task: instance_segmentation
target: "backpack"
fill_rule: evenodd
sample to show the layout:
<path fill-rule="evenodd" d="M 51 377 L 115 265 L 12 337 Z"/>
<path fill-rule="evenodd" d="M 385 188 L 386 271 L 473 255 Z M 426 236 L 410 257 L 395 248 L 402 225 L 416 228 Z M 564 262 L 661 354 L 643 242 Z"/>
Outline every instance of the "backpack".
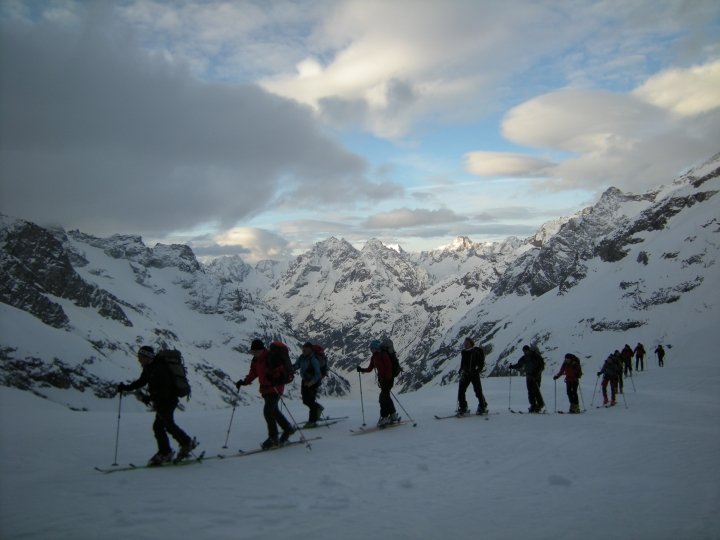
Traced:
<path fill-rule="evenodd" d="M 156 358 L 162 360 L 168 368 L 171 374 L 174 385 L 175 393 L 177 397 L 190 397 L 191 389 L 187 376 L 187 371 L 180 351 L 176 350 L 162 350 L 157 353 Z"/>
<path fill-rule="evenodd" d="M 279 385 L 282 384 L 288 384 L 292 382 L 294 378 L 294 371 L 292 363 L 290 359 L 289 350 L 285 344 L 279 341 L 273 341 L 270 345 L 267 359 L 268 379 L 271 383 Z"/>
<path fill-rule="evenodd" d="M 473 347 L 473 355 L 471 358 L 476 361 L 472 363 L 476 365 L 470 367 L 475 370 L 480 374 L 484 373 L 485 369 L 485 355 L 483 349 L 480 347 Z"/>
<path fill-rule="evenodd" d="M 319 345 L 313 345 L 313 351 L 317 359 L 320 366 L 320 373 L 321 379 L 327 377 L 329 370 L 328 361 L 323 347 Z"/>
<path fill-rule="evenodd" d="M 580 361 L 578 357 L 574 355 L 570 355 L 570 360 L 567 364 L 574 369 L 576 373 L 577 378 L 580 379 L 583 375 Z"/>
<path fill-rule="evenodd" d="M 390 338 L 386 338 L 381 341 L 381 345 L 380 350 L 386 352 L 389 356 L 391 360 L 392 373 L 393 378 L 399 376 L 402 371 L 399 360 L 395 351 L 393 343 Z"/>

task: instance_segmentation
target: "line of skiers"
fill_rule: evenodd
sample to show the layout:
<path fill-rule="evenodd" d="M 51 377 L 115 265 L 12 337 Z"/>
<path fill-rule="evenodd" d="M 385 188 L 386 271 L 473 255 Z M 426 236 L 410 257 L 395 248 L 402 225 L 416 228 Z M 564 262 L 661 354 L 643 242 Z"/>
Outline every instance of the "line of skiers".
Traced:
<path fill-rule="evenodd" d="M 269 350 L 259 338 L 251 342 L 249 353 L 253 356 L 248 374 L 234 384 L 238 390 L 258 379 L 260 393 L 264 400 L 263 415 L 267 425 L 268 437 L 262 444 L 263 450 L 284 444 L 297 430 L 281 412 L 280 407 L 285 385 L 292 381 L 294 372 L 300 373 L 302 402 L 310 411 L 304 428 L 316 427 L 324 407 L 317 402 L 317 394 L 322 380 L 328 373 L 327 359 L 322 348 L 307 341 L 302 347 L 302 352 L 294 364 L 290 363 L 288 347 L 279 342 L 271 342 Z M 155 411 L 153 430 L 159 451 L 148 461 L 151 466 L 187 458 L 198 445 L 197 440 L 186 433 L 175 423 L 174 413 L 179 404 L 179 397 L 190 395 L 184 366 L 178 363 L 178 351 L 162 351 L 156 354 L 150 346 L 141 346 L 136 357 L 143 368 L 140 377 L 131 383 L 118 385 L 117 389 L 121 394 L 148 386 L 148 394 L 139 393 L 139 397 L 147 404 L 152 404 Z M 368 367 L 355 366 L 358 373 L 376 372 L 379 389 L 380 418 L 377 425 L 383 427 L 402 420 L 395 410 L 391 390 L 400 371 L 399 360 L 390 339 L 370 341 L 371 358 Z M 481 378 L 485 365 L 485 356 L 481 347 L 476 347 L 472 337 L 464 340 L 460 363 L 457 402 L 457 415 L 469 413 L 466 392 L 471 384 L 478 402 L 476 414 L 486 414 L 488 405 L 483 394 Z M 636 357 L 636 369 L 644 370 L 645 347 L 639 342 L 634 350 L 628 345 L 608 356 L 597 376 L 603 375 L 602 390 L 604 405 L 615 405 L 617 392 L 623 393 L 623 375 L 632 374 L 632 355 Z M 520 359 L 508 368 L 525 371 L 530 413 L 541 413 L 546 406 L 540 390 L 542 373 L 545 367 L 544 359 L 536 348 L 525 345 Z M 579 413 L 578 388 L 582 372 L 580 358 L 568 352 L 554 380 L 564 375 L 571 414 Z M 664 365 L 665 352 L 661 344 L 655 350 L 660 367 Z M 171 447 L 168 434 L 178 442 L 179 450 L 176 457 Z M 607 390 L 610 386 L 610 398 Z"/>

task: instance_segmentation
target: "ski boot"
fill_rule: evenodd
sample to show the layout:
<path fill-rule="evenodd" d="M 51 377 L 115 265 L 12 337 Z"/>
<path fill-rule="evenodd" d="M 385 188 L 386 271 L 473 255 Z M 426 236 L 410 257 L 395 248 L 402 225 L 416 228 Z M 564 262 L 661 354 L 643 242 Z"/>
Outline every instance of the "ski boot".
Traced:
<path fill-rule="evenodd" d="M 317 422 L 312 421 L 308 421 L 303 425 L 303 429 L 312 429 L 317 427 Z"/>
<path fill-rule="evenodd" d="M 273 437 L 268 437 L 261 445 L 261 449 L 264 450 L 268 450 L 275 447 L 279 446 L 278 439 Z"/>
<path fill-rule="evenodd" d="M 456 411 L 456 415 L 458 416 L 462 416 L 468 413 L 469 411 L 468 407 L 466 405 L 464 406 L 459 406 L 457 410 Z"/>
<path fill-rule="evenodd" d="M 283 445 L 288 442 L 289 438 L 298 430 L 294 427 L 290 426 L 289 429 L 285 430 L 280 437 L 279 441 L 279 445 Z"/>
<path fill-rule="evenodd" d="M 479 404 L 476 410 L 476 415 L 483 415 L 487 414 L 488 410 L 487 411 L 487 406 L 483 406 L 482 404 Z"/>
<path fill-rule="evenodd" d="M 194 449 L 200 444 L 194 436 L 191 440 L 181 446 L 175 459 L 174 458 L 174 463 L 177 463 L 189 457 Z"/>
<path fill-rule="evenodd" d="M 164 453 L 158 452 L 153 456 L 149 459 L 148 464 L 149 467 L 161 466 L 165 463 L 169 463 L 172 462 L 173 456 L 173 452 L 172 450 L 168 453 Z"/>
<path fill-rule="evenodd" d="M 388 416 L 386 417 L 382 417 L 378 420 L 377 424 L 377 427 L 382 428 L 388 425 L 392 422 L 391 417 L 392 416 Z"/>
<path fill-rule="evenodd" d="M 398 415 L 399 414 L 395 412 L 390 415 L 390 422 L 388 423 L 398 423 L 401 421 L 401 417 Z"/>

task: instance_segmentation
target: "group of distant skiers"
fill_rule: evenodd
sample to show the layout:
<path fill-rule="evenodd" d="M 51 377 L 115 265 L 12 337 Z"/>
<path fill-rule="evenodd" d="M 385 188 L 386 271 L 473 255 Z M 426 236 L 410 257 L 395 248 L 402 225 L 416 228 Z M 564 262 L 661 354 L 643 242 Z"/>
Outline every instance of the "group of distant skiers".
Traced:
<path fill-rule="evenodd" d="M 308 420 L 303 428 L 315 428 L 325 408 L 317 402 L 317 394 L 323 378 L 329 370 L 323 348 L 307 341 L 302 347 L 302 352 L 294 364 L 290 363 L 288 347 L 279 342 L 271 342 L 269 350 L 261 340 L 254 339 L 248 352 L 253 356 L 248 374 L 234 384 L 238 390 L 258 379 L 260 393 L 264 400 L 263 414 L 267 425 L 268 437 L 260 446 L 265 450 L 285 444 L 298 429 L 281 412 L 280 407 L 285 385 L 291 381 L 295 372 L 300 373 L 302 402 L 309 410 Z M 138 394 L 144 402 L 153 406 L 155 413 L 153 428 L 158 450 L 150 459 L 149 465 L 158 466 L 171 461 L 177 462 L 190 456 L 199 443 L 175 424 L 174 413 L 179 403 L 179 396 L 188 395 L 182 390 L 178 392 L 178 373 L 184 376 L 184 366 L 179 373 L 173 364 L 173 357 L 162 351 L 156 354 L 152 347 L 142 345 L 136 355 L 143 369 L 140 377 L 131 383 L 118 385 L 117 389 L 121 394 L 148 386 L 148 394 Z M 380 416 L 377 425 L 382 428 L 402 420 L 395 409 L 391 390 L 400 371 L 398 359 L 390 340 L 372 340 L 369 345 L 371 356 L 368 367 L 355 366 L 358 373 L 376 372 L 379 389 Z M 483 394 L 481 378 L 485 365 L 485 356 L 482 348 L 477 346 L 471 337 L 464 340 L 460 363 L 456 414 L 463 415 L 470 413 L 465 393 L 471 384 L 478 402 L 476 414 L 487 414 L 488 405 Z M 632 374 L 632 356 L 636 359 L 635 370 L 644 370 L 645 349 L 639 342 L 634 350 L 628 345 L 608 356 L 597 376 L 603 375 L 602 385 L 603 405 L 616 405 L 616 394 L 623 391 L 623 375 Z M 545 362 L 537 348 L 524 345 L 521 359 L 507 367 L 525 372 L 530 413 L 540 413 L 546 407 L 540 389 Z M 578 397 L 578 387 L 582 372 L 580 358 L 568 352 L 554 380 L 564 375 L 570 407 L 569 414 L 581 413 Z M 655 350 L 660 367 L 664 365 L 665 349 L 660 344 Z M 168 433 L 179 443 L 179 450 L 176 457 L 169 443 Z M 610 399 L 607 391 L 610 386 Z"/>

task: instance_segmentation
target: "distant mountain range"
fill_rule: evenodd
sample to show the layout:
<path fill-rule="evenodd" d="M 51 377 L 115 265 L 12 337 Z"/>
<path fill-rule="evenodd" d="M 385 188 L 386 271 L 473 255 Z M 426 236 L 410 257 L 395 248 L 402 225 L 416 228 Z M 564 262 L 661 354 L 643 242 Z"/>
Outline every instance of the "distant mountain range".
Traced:
<path fill-rule="evenodd" d="M 187 245 L 146 246 L 138 236 L 119 235 L 99 239 L 80 232 L 43 228 L 28 221 L 0 218 L 0 384 L 24 389 L 77 408 L 97 408 L 113 396 L 116 382 L 137 377 L 138 369 L 134 354 L 140 344 L 181 349 L 193 382 L 193 406 L 212 407 L 231 402 L 236 391 L 232 383 L 247 372 L 251 338 L 283 339 L 296 355 L 306 339 L 325 345 L 336 374 L 326 383 L 326 392 L 341 396 L 349 391 L 355 364 L 367 362 L 369 340 L 383 336 L 392 337 L 405 370 L 396 384 L 405 391 L 455 382 L 460 345 L 465 336 L 473 336 L 488 354 L 487 374 L 501 374 L 525 342 L 538 344 L 552 370 L 568 350 L 598 367 L 609 351 L 642 340 L 648 350 L 696 332 L 717 332 L 720 316 L 720 272 L 716 265 L 720 243 L 720 154 L 668 185 L 640 194 L 627 194 L 610 187 L 596 204 L 572 216 L 547 223 L 528 239 L 509 238 L 500 243 L 475 243 L 465 236 L 438 250 L 411 254 L 371 238 L 360 251 L 343 239 L 328 238 L 291 262 L 263 261 L 252 267 L 235 255 L 201 264 Z M 253 400 L 254 393 L 242 393 L 243 400 Z"/>

